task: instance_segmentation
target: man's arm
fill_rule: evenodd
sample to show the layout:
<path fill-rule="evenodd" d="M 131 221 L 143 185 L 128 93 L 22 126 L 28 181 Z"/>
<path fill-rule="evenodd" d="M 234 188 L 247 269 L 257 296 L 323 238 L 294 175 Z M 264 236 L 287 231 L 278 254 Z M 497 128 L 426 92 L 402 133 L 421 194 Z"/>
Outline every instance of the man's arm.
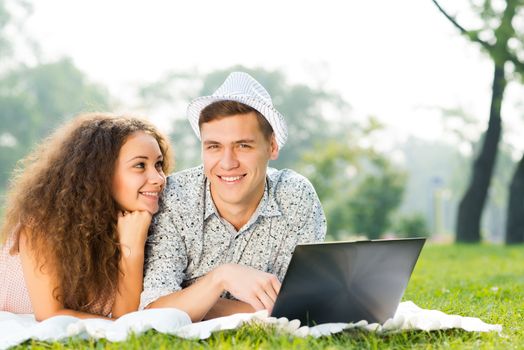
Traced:
<path fill-rule="evenodd" d="M 220 317 L 227 316 L 238 313 L 251 313 L 257 311 L 247 303 L 241 301 L 228 299 L 224 298 L 219 298 L 213 307 L 207 313 L 204 318 L 205 320 Z"/>
<path fill-rule="evenodd" d="M 161 297 L 149 304 L 148 308 L 174 307 L 184 311 L 188 314 L 192 321 L 199 321 L 205 317 L 217 317 L 237 312 L 249 312 L 255 310 L 267 309 L 271 311 L 280 288 L 280 283 L 275 275 L 263 272 L 249 267 L 236 264 L 225 264 L 218 267 L 199 279 L 188 287 Z M 228 291 L 236 298 L 251 306 L 251 310 L 247 309 L 242 304 L 219 301 L 221 295 L 224 291 Z M 212 313 L 208 315 L 211 309 Z"/>

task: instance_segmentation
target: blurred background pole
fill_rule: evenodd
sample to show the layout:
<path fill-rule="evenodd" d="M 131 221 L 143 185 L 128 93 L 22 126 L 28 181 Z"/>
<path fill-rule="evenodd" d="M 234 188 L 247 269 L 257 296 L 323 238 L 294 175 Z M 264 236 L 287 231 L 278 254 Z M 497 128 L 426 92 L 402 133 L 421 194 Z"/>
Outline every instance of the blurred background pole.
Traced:
<path fill-rule="evenodd" d="M 432 189 L 432 219 L 433 223 L 432 228 L 432 237 L 438 237 L 442 236 L 444 232 L 443 227 L 443 202 L 442 204 L 443 196 L 443 180 L 440 176 L 436 176 L 431 179 Z"/>

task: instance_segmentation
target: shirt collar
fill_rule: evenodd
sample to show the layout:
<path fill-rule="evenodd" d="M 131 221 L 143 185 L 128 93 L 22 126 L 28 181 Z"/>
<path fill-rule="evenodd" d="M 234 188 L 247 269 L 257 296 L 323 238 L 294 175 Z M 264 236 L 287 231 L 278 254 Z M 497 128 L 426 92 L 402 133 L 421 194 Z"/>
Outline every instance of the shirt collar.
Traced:
<path fill-rule="evenodd" d="M 210 183 L 206 178 L 205 183 L 205 193 L 204 214 L 204 220 L 207 220 L 211 215 L 216 214 L 217 217 L 219 217 L 218 212 L 212 199 L 211 193 L 210 190 Z"/>
<path fill-rule="evenodd" d="M 261 211 L 260 215 L 268 217 L 278 216 L 282 215 L 281 210 L 280 212 L 280 207 L 276 200 L 276 195 L 275 181 L 270 177 L 266 175 L 266 181 L 264 193 L 263 197 L 261 201 Z"/>

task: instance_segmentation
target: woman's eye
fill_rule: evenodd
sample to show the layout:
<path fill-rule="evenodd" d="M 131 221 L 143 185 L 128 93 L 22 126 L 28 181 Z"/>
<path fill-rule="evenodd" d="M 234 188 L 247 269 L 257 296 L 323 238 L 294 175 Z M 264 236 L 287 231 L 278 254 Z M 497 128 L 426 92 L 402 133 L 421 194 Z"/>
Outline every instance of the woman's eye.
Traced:
<path fill-rule="evenodd" d="M 142 162 L 137 164 L 133 167 L 141 169 L 145 168 L 145 163 Z"/>
<path fill-rule="evenodd" d="M 158 161 L 155 165 L 157 169 L 162 169 L 164 164 L 164 162 L 162 161 Z"/>

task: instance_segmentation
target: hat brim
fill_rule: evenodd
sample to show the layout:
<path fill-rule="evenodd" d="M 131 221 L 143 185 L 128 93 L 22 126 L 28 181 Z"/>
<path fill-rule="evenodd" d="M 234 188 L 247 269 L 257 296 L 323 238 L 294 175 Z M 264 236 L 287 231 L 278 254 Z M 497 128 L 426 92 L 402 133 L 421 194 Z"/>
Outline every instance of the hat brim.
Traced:
<path fill-rule="evenodd" d="M 281 113 L 277 111 L 274 107 L 265 103 L 259 99 L 247 96 L 204 96 L 195 99 L 190 103 L 187 109 L 187 117 L 193 130 L 199 139 L 201 139 L 199 125 L 200 112 L 206 107 L 215 102 L 224 101 L 236 101 L 247 105 L 255 109 L 265 117 L 273 129 L 277 143 L 280 149 L 283 147 L 287 140 L 288 134 L 286 123 Z"/>

